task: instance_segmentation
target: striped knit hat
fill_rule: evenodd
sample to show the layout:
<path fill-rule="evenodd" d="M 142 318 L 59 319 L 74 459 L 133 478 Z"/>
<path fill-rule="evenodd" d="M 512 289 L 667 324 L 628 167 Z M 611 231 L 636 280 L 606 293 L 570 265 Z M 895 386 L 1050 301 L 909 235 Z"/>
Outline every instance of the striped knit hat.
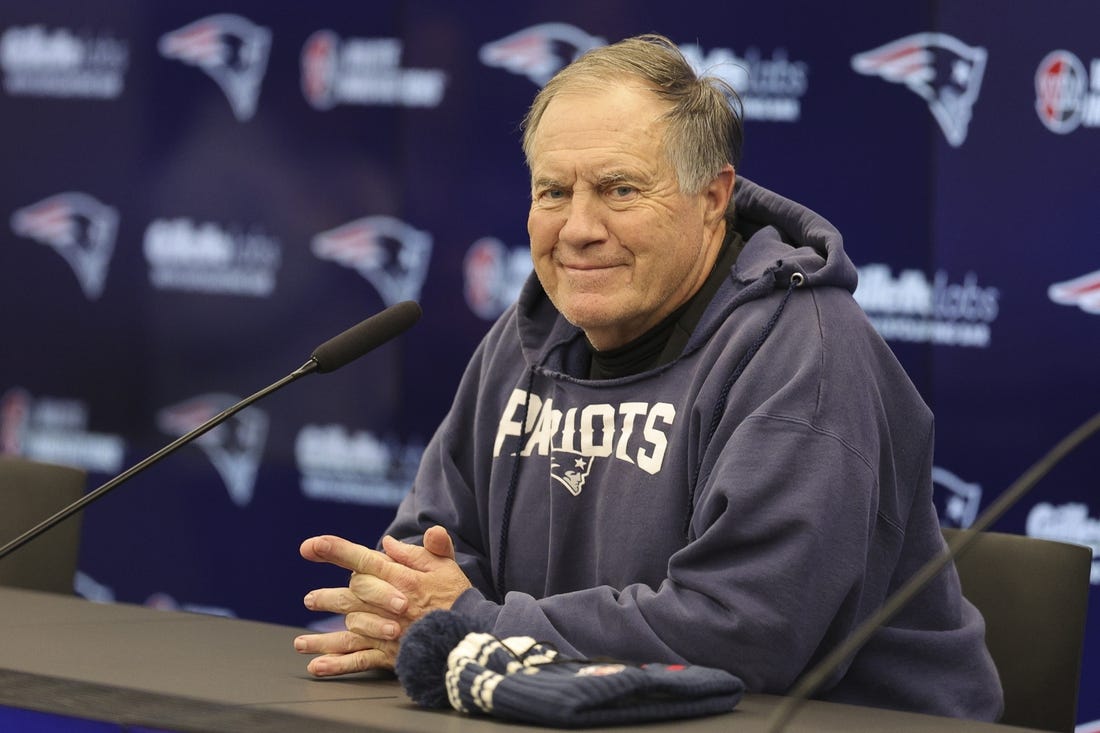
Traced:
<path fill-rule="evenodd" d="M 409 696 L 424 707 L 444 707 L 448 703 L 459 712 L 491 715 L 510 720 L 561 727 L 607 725 L 700 716 L 732 711 L 739 701 L 745 687 L 740 679 L 722 670 L 691 665 L 633 664 L 568 659 L 528 636 L 499 639 L 487 633 L 474 631 L 466 618 L 452 612 L 436 610 L 411 626 L 403 639 L 396 665 L 397 675 Z"/>

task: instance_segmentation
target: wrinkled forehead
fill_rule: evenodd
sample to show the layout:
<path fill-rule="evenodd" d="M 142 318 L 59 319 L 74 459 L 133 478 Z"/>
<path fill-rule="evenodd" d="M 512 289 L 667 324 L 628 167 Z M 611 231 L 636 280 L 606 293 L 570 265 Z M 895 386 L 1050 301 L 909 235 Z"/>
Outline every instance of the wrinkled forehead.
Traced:
<path fill-rule="evenodd" d="M 668 125 L 667 119 L 668 103 L 637 81 L 624 79 L 616 83 L 605 80 L 601 83 L 577 80 L 559 90 L 547 104 L 531 139 L 532 160 L 549 150 L 597 148 L 611 145 L 634 148 L 663 149 L 663 141 Z"/>

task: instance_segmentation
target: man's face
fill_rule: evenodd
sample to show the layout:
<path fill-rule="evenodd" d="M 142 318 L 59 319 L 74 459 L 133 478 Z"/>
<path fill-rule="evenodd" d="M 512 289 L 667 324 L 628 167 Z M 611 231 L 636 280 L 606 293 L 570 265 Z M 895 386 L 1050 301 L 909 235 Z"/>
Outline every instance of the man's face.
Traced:
<path fill-rule="evenodd" d="M 633 84 L 620 84 L 598 90 L 580 89 L 562 91 L 549 102 L 536 130 L 531 145 L 532 201 L 528 223 L 534 269 L 553 304 L 572 323 L 584 330 L 590 342 L 600 351 L 622 346 L 654 326 L 697 292 L 710 272 L 724 235 L 723 213 L 733 182 L 733 169 L 728 168 L 700 194 L 684 195 L 661 144 L 666 123 L 658 119 L 668 105 L 651 92 Z"/>

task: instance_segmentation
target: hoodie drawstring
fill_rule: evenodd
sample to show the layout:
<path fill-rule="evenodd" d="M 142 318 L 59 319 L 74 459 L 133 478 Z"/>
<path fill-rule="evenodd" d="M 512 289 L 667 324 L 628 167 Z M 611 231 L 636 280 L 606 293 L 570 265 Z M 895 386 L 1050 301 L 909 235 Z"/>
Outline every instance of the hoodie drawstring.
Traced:
<path fill-rule="evenodd" d="M 529 372 L 525 393 L 523 412 L 520 424 L 520 432 L 517 449 L 513 455 L 510 479 L 505 499 L 500 532 L 498 558 L 495 585 L 499 602 L 503 603 L 505 595 L 505 571 L 507 555 L 508 537 L 513 504 L 517 487 L 520 462 L 520 457 L 527 434 L 527 425 L 535 373 L 533 366 Z"/>

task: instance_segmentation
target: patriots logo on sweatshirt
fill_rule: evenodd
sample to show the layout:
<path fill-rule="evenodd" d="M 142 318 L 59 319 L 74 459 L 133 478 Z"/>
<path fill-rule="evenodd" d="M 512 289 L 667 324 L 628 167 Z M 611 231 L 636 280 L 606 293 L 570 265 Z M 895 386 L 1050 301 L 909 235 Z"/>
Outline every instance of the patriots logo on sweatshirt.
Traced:
<path fill-rule="evenodd" d="M 925 100 L 950 145 L 957 147 L 965 142 L 974 104 L 978 98 L 988 52 L 983 48 L 970 46 L 947 34 L 927 32 L 910 35 L 852 57 L 851 65 L 856 72 L 866 75 L 877 75 L 888 81 L 903 84 Z"/>
<path fill-rule="evenodd" d="M 574 496 L 578 496 L 581 492 L 592 467 L 594 457 L 582 455 L 576 451 L 554 450 L 551 454 L 551 477 L 560 483 Z"/>
<path fill-rule="evenodd" d="M 215 81 L 226 96 L 237 119 L 243 121 L 250 119 L 255 112 L 262 80 L 265 73 L 271 41 L 271 30 L 256 25 L 244 17 L 230 14 L 218 14 L 203 18 L 164 35 L 159 39 L 158 50 L 162 56 L 198 67 Z"/>
<path fill-rule="evenodd" d="M 525 76 L 540 87 L 546 84 L 556 72 L 590 49 L 605 45 L 605 39 L 591 35 L 572 25 L 554 22 L 534 25 L 482 46 L 479 52 L 479 58 L 486 66 L 502 68 L 515 74 Z"/>
<path fill-rule="evenodd" d="M 89 300 L 95 300 L 102 294 L 110 260 L 114 249 L 119 217 L 117 211 L 86 194 L 77 192 L 66 192 L 48 198 L 15 211 L 11 218 L 11 226 L 14 233 L 50 246 L 65 259 L 73 271 L 84 293 Z"/>

